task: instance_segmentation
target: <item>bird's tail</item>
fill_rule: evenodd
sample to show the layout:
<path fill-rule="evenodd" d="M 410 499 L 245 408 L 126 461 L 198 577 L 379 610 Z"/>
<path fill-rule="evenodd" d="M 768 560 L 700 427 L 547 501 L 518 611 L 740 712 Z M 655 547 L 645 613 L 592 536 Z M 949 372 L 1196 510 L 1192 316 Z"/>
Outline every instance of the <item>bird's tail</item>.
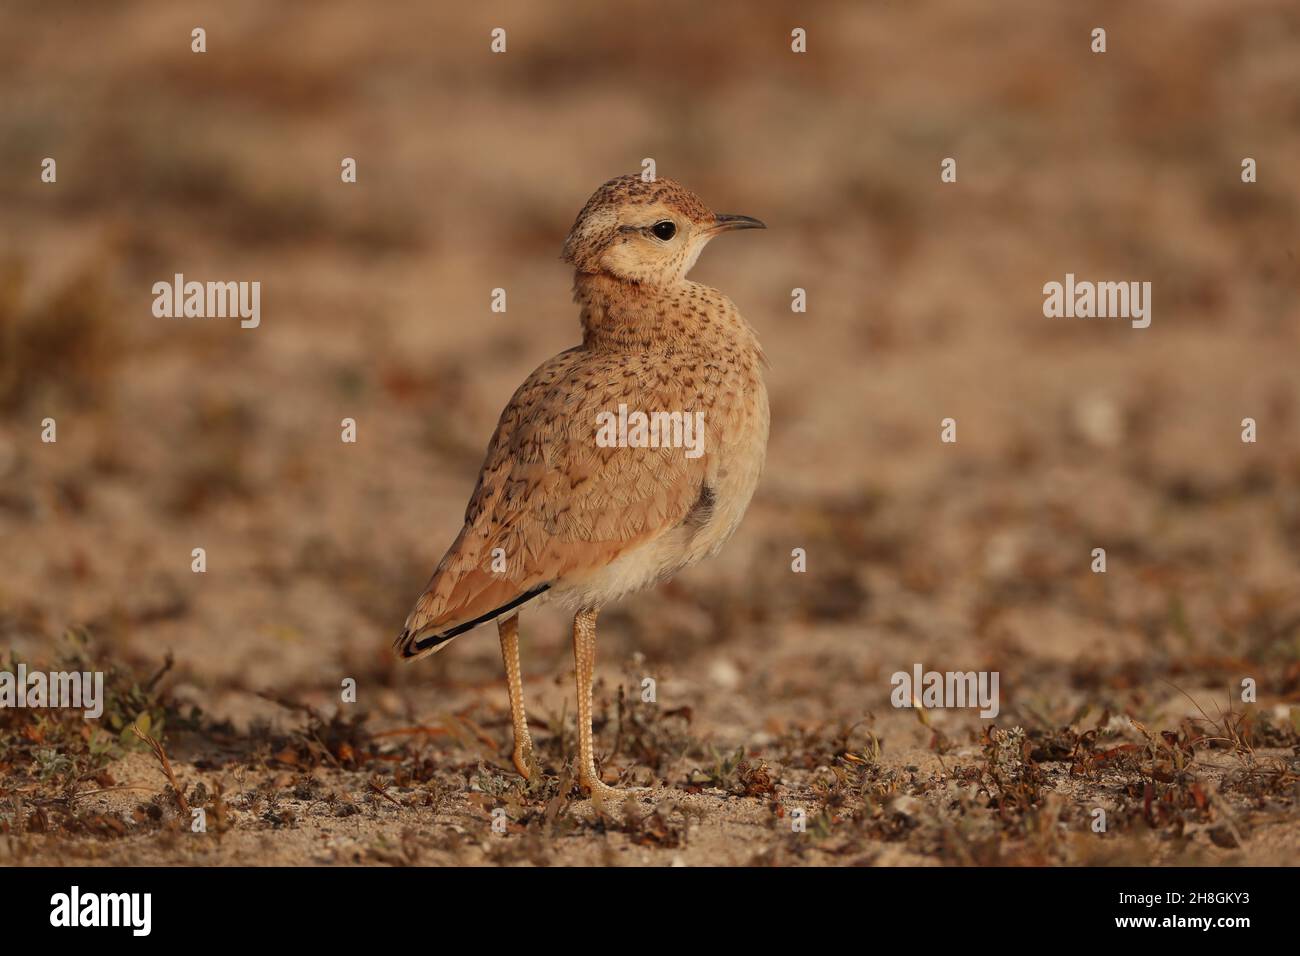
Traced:
<path fill-rule="evenodd" d="M 486 612 L 462 620 L 449 622 L 439 621 L 417 625 L 418 607 L 408 620 L 405 628 L 394 642 L 394 649 L 399 658 L 405 661 L 412 661 L 436 653 L 461 634 L 511 611 L 539 596 L 549 588 L 551 584 L 541 584 Z"/>

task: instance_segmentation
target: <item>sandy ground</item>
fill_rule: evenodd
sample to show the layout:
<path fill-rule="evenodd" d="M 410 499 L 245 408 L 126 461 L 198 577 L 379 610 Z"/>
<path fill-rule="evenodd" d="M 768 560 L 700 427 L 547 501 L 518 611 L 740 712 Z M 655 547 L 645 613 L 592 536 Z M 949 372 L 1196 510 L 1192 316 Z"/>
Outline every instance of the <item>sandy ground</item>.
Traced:
<path fill-rule="evenodd" d="M 68 659 L 110 671 L 112 713 L 96 725 L 62 714 L 0 710 L 0 862 L 374 864 L 868 864 L 1289 863 L 1297 858 L 1300 717 L 1300 411 L 1296 156 L 1300 148 L 1300 14 L 1287 2 L 1159 3 L 1049 12 L 1026 0 L 983 13 L 960 4 L 687 6 L 489 4 L 455 13 L 395 2 L 375 16 L 358 4 L 10 4 L 0 41 L 0 246 L 0 649 L 37 667 Z M 601 615 L 597 735 L 605 779 L 652 788 L 602 815 L 572 789 L 572 660 L 566 619 L 545 606 L 522 616 L 524 672 L 542 774 L 526 786 L 509 767 L 510 731 L 495 633 L 483 628 L 410 668 L 391 660 L 389 642 L 458 526 L 495 418 L 519 380 L 579 336 L 559 244 L 590 191 L 649 157 L 719 210 L 760 216 L 771 228 L 711 245 L 692 276 L 727 292 L 761 334 L 774 419 L 766 475 L 742 528 L 719 557 Z M 263 324 L 153 318 L 151 286 L 174 275 L 263 282 Z M 1065 277 L 1153 282 L 1153 324 L 1044 318 L 1042 286 Z M 890 675 L 923 667 L 1000 673 L 1001 713 L 892 707 Z M 128 727 L 145 715 L 176 780 Z M 1108 53 L 1088 51 L 1094 19 L 1108 27 Z M 789 52 L 792 27 L 808 29 L 809 53 Z M 339 182 L 341 157 L 358 159 L 357 184 Z M 208 53 L 189 52 L 194 25 L 208 29 Z M 39 181 L 44 156 L 58 158 L 57 184 Z M 508 28 L 507 53 L 488 52 L 495 26 Z M 1259 182 L 1241 183 L 1242 157 L 1258 160 Z M 358 421 L 358 443 L 339 441 L 342 418 Z M 958 182 L 938 180 L 946 156 L 958 159 Z M 508 312 L 488 310 L 496 287 L 508 289 Z M 44 418 L 57 420 L 57 444 L 39 441 Z M 807 290 L 808 312 L 790 311 L 793 288 Z M 1240 441 L 1245 417 L 1258 422 L 1258 442 Z"/>

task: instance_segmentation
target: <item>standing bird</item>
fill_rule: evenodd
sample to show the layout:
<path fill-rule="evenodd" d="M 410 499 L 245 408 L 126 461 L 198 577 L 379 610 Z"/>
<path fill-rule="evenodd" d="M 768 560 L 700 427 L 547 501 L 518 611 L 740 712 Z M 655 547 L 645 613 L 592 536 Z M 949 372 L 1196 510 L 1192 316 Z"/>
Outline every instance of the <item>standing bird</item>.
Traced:
<path fill-rule="evenodd" d="M 583 342 L 545 362 L 518 388 L 499 419 L 459 534 L 437 567 L 394 646 L 401 659 L 414 660 L 442 649 L 456 636 L 496 618 L 510 695 L 515 767 L 527 780 L 534 765 L 524 706 L 518 648 L 518 608 L 544 596 L 572 608 L 579 742 L 578 783 L 600 804 L 620 792 L 601 781 L 594 760 L 591 724 L 596 615 L 605 604 L 666 579 L 720 549 L 742 519 L 761 474 L 769 428 L 769 404 L 761 372 L 766 360 L 753 330 L 726 295 L 685 278 L 708 241 L 725 231 L 766 227 L 751 217 L 714 214 L 697 196 L 672 180 L 622 176 L 603 184 L 582 208 L 564 244 L 563 258 L 575 267 L 574 300 L 580 307 Z M 662 427 L 637 427 L 639 411 Z M 607 426 L 619 419 L 618 441 Z"/>

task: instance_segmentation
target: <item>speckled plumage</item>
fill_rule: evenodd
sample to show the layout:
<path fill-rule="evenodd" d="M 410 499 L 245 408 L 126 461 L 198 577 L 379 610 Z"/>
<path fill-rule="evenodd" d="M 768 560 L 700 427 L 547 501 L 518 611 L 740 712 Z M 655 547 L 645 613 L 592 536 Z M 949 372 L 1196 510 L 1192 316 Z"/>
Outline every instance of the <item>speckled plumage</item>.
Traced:
<path fill-rule="evenodd" d="M 515 763 L 527 777 L 528 748 L 519 680 L 514 608 L 543 595 L 575 608 L 575 650 L 579 679 L 582 784 L 594 792 L 604 788 L 590 765 L 590 729 L 583 727 L 583 696 L 584 648 L 594 648 L 595 614 L 602 605 L 661 580 L 719 550 L 740 521 L 759 480 L 768 432 L 768 402 L 762 379 L 763 354 L 753 331 L 726 295 L 685 278 L 706 242 L 727 229 L 762 227 L 755 219 L 714 215 L 695 195 L 668 179 L 648 183 L 630 175 L 603 184 L 583 207 L 564 246 L 564 258 L 575 266 L 574 296 L 581 313 L 583 343 L 546 361 L 515 391 L 494 432 L 459 535 L 439 564 L 395 645 L 401 657 L 413 658 L 437 651 L 460 632 L 494 617 L 499 620 L 516 727 Z M 692 459 L 679 447 L 600 447 L 596 441 L 598 413 L 615 411 L 620 404 L 646 412 L 704 413 L 703 454 Z M 676 233 L 666 241 L 653 230 L 670 221 Z M 494 552 L 505 561 L 494 569 Z"/>

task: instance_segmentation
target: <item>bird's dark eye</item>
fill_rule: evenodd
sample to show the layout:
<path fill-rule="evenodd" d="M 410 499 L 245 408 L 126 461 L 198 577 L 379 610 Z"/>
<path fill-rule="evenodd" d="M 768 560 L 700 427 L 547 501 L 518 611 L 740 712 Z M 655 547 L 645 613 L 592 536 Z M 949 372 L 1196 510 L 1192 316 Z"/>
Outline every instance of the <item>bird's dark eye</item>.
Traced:
<path fill-rule="evenodd" d="M 656 237 L 663 241 L 667 241 L 672 239 L 676 233 L 676 225 L 670 220 L 664 220 L 657 223 L 652 227 L 652 231 Z"/>

